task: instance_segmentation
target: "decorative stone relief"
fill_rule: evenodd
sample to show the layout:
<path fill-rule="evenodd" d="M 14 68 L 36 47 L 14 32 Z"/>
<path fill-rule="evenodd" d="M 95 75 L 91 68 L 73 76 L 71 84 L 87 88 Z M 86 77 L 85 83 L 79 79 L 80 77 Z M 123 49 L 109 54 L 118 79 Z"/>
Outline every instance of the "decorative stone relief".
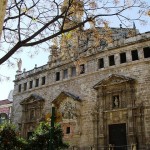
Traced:
<path fill-rule="evenodd" d="M 76 111 L 76 104 L 67 100 L 67 101 L 62 102 L 60 105 L 60 111 L 62 114 L 63 119 L 76 119 L 77 116 Z"/>

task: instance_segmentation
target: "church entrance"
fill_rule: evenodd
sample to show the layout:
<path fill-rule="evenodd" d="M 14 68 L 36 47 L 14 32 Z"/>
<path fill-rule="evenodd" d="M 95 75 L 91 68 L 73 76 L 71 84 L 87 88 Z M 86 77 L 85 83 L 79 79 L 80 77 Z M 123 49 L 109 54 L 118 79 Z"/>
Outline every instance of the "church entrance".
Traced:
<path fill-rule="evenodd" d="M 127 145 L 126 130 L 126 124 L 124 123 L 122 124 L 117 124 L 109 125 L 109 144 L 113 145 L 114 146 L 114 150 L 127 150 L 126 144 Z"/>

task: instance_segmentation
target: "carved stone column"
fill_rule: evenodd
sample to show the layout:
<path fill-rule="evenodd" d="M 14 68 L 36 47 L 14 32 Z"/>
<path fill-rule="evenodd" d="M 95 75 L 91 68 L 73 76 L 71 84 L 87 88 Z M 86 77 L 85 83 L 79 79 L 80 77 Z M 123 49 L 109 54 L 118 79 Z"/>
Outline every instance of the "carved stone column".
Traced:
<path fill-rule="evenodd" d="M 104 102 L 104 98 L 105 94 L 102 92 L 102 88 L 99 88 L 98 92 L 98 96 L 99 110 L 99 114 L 98 118 L 99 116 L 98 121 L 99 119 L 98 126 L 98 134 L 97 132 L 98 136 L 98 146 L 104 146 L 104 142 L 105 144 L 104 139 L 104 118 L 103 114 Z"/>
<path fill-rule="evenodd" d="M 135 122 L 133 114 L 133 110 L 135 98 L 134 95 L 134 90 L 130 83 L 126 83 L 126 91 L 127 107 L 128 110 L 127 114 L 128 114 L 127 118 L 128 116 L 127 121 L 127 126 L 128 140 L 128 144 L 132 144 L 135 143 L 136 139 L 135 141 L 135 125 L 134 127 Z"/>

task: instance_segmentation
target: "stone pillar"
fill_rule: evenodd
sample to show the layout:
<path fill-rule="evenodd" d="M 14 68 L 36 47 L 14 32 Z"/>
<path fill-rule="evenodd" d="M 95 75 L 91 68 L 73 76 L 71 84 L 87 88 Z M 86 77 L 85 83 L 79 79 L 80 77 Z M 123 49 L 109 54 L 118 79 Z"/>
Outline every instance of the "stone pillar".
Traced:
<path fill-rule="evenodd" d="M 71 68 L 69 66 L 68 71 L 68 80 L 71 76 Z"/>
<path fill-rule="evenodd" d="M 35 88 L 36 84 L 36 79 L 37 78 L 33 79 L 33 84 L 32 88 Z"/>
<path fill-rule="evenodd" d="M 134 95 L 134 90 L 132 86 L 132 83 L 126 83 L 126 96 L 127 102 L 128 114 L 127 125 L 128 129 L 127 127 L 128 132 L 127 130 L 128 134 L 128 144 L 136 143 L 135 142 L 135 132 L 134 134 L 135 130 L 134 123 L 135 121 L 133 115 L 133 110 L 135 98 Z"/>
<path fill-rule="evenodd" d="M 103 109 L 104 105 L 103 102 L 103 98 L 104 94 L 102 93 L 102 89 L 99 89 L 98 91 L 98 95 L 99 109 L 99 114 L 98 118 L 99 116 L 98 120 L 99 118 L 98 125 L 98 134 L 97 132 L 98 136 L 97 139 L 98 137 L 98 146 L 104 146 L 105 145 L 104 136 L 104 122 Z"/>
<path fill-rule="evenodd" d="M 76 68 L 76 76 L 80 75 L 80 66 L 77 65 Z"/>
<path fill-rule="evenodd" d="M 149 127 L 150 121 L 150 107 L 148 106 L 144 106 L 146 107 L 148 107 L 144 109 L 144 117 L 143 115 L 144 119 L 145 131 L 145 144 L 149 145 L 150 147 L 150 125 Z"/>
<path fill-rule="evenodd" d="M 63 79 L 63 70 L 60 70 L 60 81 L 64 80 Z"/>
<path fill-rule="evenodd" d="M 29 90 L 30 84 L 30 80 L 28 80 L 27 83 L 27 90 Z"/>
<path fill-rule="evenodd" d="M 108 56 L 105 56 L 104 59 L 104 68 L 107 68 L 109 65 L 109 60 Z"/>
<path fill-rule="evenodd" d="M 138 48 L 137 51 L 138 49 L 138 53 L 139 59 L 144 59 L 144 57 L 143 48 Z"/>
<path fill-rule="evenodd" d="M 114 56 L 115 60 L 115 64 L 118 65 L 120 65 L 120 59 L 119 54 L 115 54 Z"/>
<path fill-rule="evenodd" d="M 131 51 L 127 51 L 126 54 L 127 62 L 131 62 L 132 60 L 131 55 Z"/>
<path fill-rule="evenodd" d="M 86 74 L 88 71 L 88 64 L 86 62 L 84 65 L 84 70 Z"/>

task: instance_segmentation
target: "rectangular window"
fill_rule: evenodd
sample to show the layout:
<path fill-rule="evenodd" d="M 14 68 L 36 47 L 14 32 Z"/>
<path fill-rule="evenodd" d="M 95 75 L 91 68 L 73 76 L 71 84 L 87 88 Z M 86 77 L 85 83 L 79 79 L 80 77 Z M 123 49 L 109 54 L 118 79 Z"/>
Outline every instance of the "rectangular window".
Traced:
<path fill-rule="evenodd" d="M 18 92 L 21 92 L 21 84 L 19 84 L 18 88 Z"/>
<path fill-rule="evenodd" d="M 60 72 L 56 72 L 56 81 L 59 81 L 60 79 Z"/>
<path fill-rule="evenodd" d="M 104 59 L 102 58 L 101 57 L 98 61 L 98 66 L 99 70 L 100 68 L 104 68 Z"/>
<path fill-rule="evenodd" d="M 71 74 L 72 78 L 74 76 L 76 76 L 76 67 L 72 67 L 71 70 Z"/>
<path fill-rule="evenodd" d="M 136 50 L 132 50 L 131 53 L 132 57 L 132 61 L 134 61 L 139 59 L 138 56 L 138 51 Z"/>
<path fill-rule="evenodd" d="M 63 71 L 63 77 L 64 79 L 68 78 L 68 70 L 66 69 L 64 70 Z"/>
<path fill-rule="evenodd" d="M 120 53 L 120 63 L 125 63 L 126 61 L 126 53 Z"/>
<path fill-rule="evenodd" d="M 31 89 L 33 86 L 33 81 L 30 81 L 29 88 Z"/>
<path fill-rule="evenodd" d="M 112 56 L 109 56 L 109 66 L 111 66 L 115 65 L 114 55 L 110 55 Z"/>
<path fill-rule="evenodd" d="M 81 65 L 80 66 L 80 74 L 84 74 L 85 72 L 85 65 L 83 64 Z"/>
<path fill-rule="evenodd" d="M 24 91 L 28 90 L 27 89 L 27 83 L 28 82 L 24 83 Z"/>
<path fill-rule="evenodd" d="M 35 82 L 35 87 L 38 87 L 39 85 L 39 79 L 36 79 Z"/>
<path fill-rule="evenodd" d="M 66 130 L 66 134 L 70 134 L 70 127 L 67 127 Z"/>
<path fill-rule="evenodd" d="M 144 58 L 149 58 L 150 56 L 150 47 L 145 47 L 144 49 L 143 47 L 144 54 Z"/>
<path fill-rule="evenodd" d="M 42 85 L 45 85 L 46 78 L 44 77 L 46 76 L 42 77 Z"/>

